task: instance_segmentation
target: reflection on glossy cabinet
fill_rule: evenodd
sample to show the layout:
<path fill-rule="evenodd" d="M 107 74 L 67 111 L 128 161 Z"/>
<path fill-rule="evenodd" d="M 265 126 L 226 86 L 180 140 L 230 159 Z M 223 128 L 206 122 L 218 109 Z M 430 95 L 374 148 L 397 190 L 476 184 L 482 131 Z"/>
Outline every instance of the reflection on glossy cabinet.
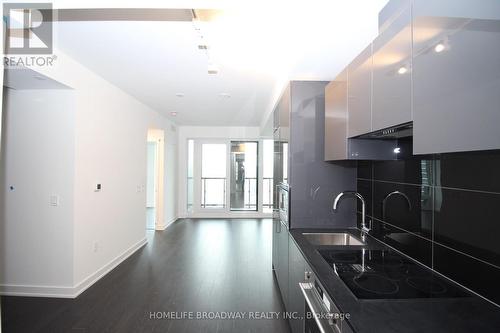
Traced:
<path fill-rule="evenodd" d="M 411 78 L 412 74 L 411 63 L 412 34 L 411 29 L 411 11 L 408 3 L 407 8 L 401 12 L 397 18 L 373 41 L 373 60 L 372 113 L 372 131 L 378 130 L 408 122 L 412 120 L 411 103 Z"/>
<path fill-rule="evenodd" d="M 348 67 L 348 105 L 349 109 L 348 128 L 348 137 L 351 137 L 371 132 L 371 102 L 372 68 L 372 45 L 370 44 Z"/>
<path fill-rule="evenodd" d="M 413 62 L 413 75 L 414 153 L 420 154 L 480 150 L 500 149 L 500 21 L 445 17 L 414 17 Z"/>
<path fill-rule="evenodd" d="M 348 116 L 347 101 L 347 71 L 345 70 L 337 76 L 334 81 L 330 82 L 325 88 L 325 161 L 340 160 L 344 160 L 348 159 L 347 146 L 347 120 Z"/>

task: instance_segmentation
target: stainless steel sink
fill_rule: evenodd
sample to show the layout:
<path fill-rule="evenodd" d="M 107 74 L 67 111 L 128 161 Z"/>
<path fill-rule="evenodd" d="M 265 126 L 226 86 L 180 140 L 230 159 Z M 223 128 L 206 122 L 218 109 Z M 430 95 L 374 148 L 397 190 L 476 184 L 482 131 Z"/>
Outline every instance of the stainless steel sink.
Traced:
<path fill-rule="evenodd" d="M 303 233 L 303 235 L 311 244 L 316 245 L 328 245 L 349 246 L 355 246 L 366 245 L 362 241 L 356 238 L 348 233 Z"/>

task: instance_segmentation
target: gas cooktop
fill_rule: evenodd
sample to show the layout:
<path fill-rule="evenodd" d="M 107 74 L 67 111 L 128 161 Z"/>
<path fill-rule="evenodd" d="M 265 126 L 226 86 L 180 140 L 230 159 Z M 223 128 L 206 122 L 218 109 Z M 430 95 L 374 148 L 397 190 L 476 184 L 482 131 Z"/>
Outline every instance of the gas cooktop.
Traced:
<path fill-rule="evenodd" d="M 404 299 L 427 298 L 446 298 L 465 297 L 469 295 L 437 275 L 406 258 L 391 250 L 319 250 L 319 252 L 356 297 L 360 299 Z"/>

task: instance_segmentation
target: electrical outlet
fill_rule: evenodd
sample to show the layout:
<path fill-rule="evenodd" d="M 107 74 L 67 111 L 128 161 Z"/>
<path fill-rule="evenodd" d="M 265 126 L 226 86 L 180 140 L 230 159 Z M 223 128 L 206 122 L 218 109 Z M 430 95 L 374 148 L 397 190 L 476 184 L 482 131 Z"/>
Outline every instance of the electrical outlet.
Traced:
<path fill-rule="evenodd" d="M 57 195 L 51 195 L 50 198 L 50 205 L 56 207 L 54 206 L 59 206 L 59 196 Z"/>
<path fill-rule="evenodd" d="M 94 253 L 98 252 L 99 248 L 99 244 L 96 240 L 96 242 L 94 242 L 93 247 L 93 252 L 96 252 Z"/>

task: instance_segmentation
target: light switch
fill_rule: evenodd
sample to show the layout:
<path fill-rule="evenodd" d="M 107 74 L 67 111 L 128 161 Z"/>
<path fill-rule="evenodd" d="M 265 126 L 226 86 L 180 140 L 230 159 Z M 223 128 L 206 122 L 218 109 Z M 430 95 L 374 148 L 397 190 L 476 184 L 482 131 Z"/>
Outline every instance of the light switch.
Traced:
<path fill-rule="evenodd" d="M 53 206 L 59 206 L 59 196 L 57 195 L 51 195 L 50 198 L 50 205 Z"/>

